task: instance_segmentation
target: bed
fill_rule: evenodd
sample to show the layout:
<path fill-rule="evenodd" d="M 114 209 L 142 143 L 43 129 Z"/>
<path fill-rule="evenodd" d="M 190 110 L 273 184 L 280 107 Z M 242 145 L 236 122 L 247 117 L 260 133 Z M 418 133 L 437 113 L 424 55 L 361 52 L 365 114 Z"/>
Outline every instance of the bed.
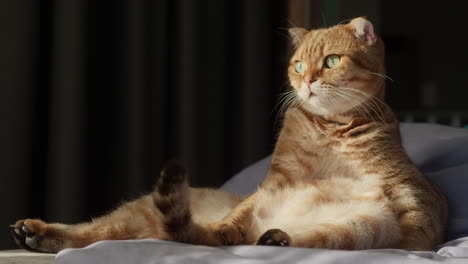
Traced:
<path fill-rule="evenodd" d="M 415 252 L 393 249 L 385 249 L 354 251 L 274 247 L 262 246 L 239 246 L 211 247 L 191 245 L 152 239 L 117 241 L 102 241 L 81 249 L 64 249 L 55 256 L 54 263 L 66 264 L 83 263 L 218 263 L 226 264 L 233 263 L 361 263 L 468 263 L 468 129 L 461 129 L 438 125 L 405 123 L 401 125 L 402 142 L 410 157 L 430 181 L 438 185 L 448 198 L 450 214 L 448 227 L 447 242 L 436 247 L 433 251 Z M 254 191 L 266 173 L 271 157 L 267 157 L 240 172 L 221 187 L 226 190 L 245 195 Z M 31 263 L 29 262 L 5 262 L 9 263 Z"/>

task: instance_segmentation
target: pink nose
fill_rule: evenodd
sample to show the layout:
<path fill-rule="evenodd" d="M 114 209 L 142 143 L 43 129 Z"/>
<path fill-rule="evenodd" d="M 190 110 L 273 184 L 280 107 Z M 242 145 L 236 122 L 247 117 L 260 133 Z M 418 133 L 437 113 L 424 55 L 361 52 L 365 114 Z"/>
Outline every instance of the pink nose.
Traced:
<path fill-rule="evenodd" d="M 304 81 L 307 85 L 309 88 L 316 80 L 317 82 L 317 78 L 311 77 L 306 77 L 304 80 Z"/>

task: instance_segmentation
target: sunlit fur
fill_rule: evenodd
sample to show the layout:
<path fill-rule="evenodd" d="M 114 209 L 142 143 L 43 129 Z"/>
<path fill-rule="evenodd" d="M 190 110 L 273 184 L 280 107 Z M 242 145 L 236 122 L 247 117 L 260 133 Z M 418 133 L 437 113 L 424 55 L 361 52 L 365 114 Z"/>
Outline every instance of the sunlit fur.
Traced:
<path fill-rule="evenodd" d="M 447 211 L 446 200 L 435 187 L 431 185 L 409 159 L 400 143 L 398 123 L 389 107 L 384 103 L 385 85 L 384 52 L 383 42 L 377 37 L 370 22 L 363 18 L 356 18 L 348 24 L 310 31 L 299 28 L 291 29 L 292 43 L 297 47 L 288 68 L 291 90 L 284 95 L 282 112 L 286 111 L 267 177 L 255 193 L 248 197 L 241 197 L 217 190 L 188 188 L 186 172 L 181 165 L 173 164 L 164 169 L 153 193 L 127 203 L 111 213 L 88 223 L 75 225 L 49 224 L 36 219 L 19 220 L 12 228 L 15 241 L 26 249 L 53 253 L 68 247 L 82 247 L 99 240 L 116 239 L 155 238 L 207 245 L 269 244 L 316 248 L 345 249 L 396 248 L 412 250 L 430 250 L 434 245 L 443 241 Z M 332 54 L 340 55 L 340 63 L 333 69 L 323 67 L 325 57 Z M 302 75 L 295 71 L 295 62 L 299 60 L 307 63 L 307 69 Z"/>
<path fill-rule="evenodd" d="M 384 48 L 381 40 L 371 47 L 356 40 L 351 24 L 324 29 L 311 31 L 306 34 L 301 41 L 302 45 L 299 46 L 291 59 L 288 73 L 292 87 L 296 90 L 299 100 L 305 101 L 302 105 L 311 112 L 326 117 L 341 114 L 359 109 L 365 114 L 369 111 L 378 111 L 377 101 L 383 99 L 385 82 L 381 76 L 385 74 L 384 63 Z M 340 62 L 336 68 L 330 69 L 324 67 L 325 58 L 335 53 L 341 57 Z M 295 61 L 303 61 L 308 65 L 305 74 L 300 74 L 295 71 Z M 318 80 L 312 84 L 310 89 L 303 80 L 306 75 Z M 310 96 L 311 92 L 316 96 Z"/>
<path fill-rule="evenodd" d="M 416 250 L 427 250 L 443 240 L 447 210 L 446 200 L 436 188 L 431 185 L 410 161 L 400 143 L 398 123 L 388 106 L 384 102 L 385 86 L 384 43 L 376 36 L 371 23 L 363 18 L 358 18 L 345 25 L 311 31 L 292 29 L 293 42 L 297 47 L 290 61 L 288 73 L 295 96 L 289 96 L 290 107 L 286 113 L 283 126 L 276 145 L 268 175 L 257 192 L 251 206 L 253 218 L 247 220 L 244 226 L 253 226 L 247 233 L 254 234 L 246 240 L 254 240 L 269 229 L 278 228 L 290 235 L 292 246 L 344 249 L 360 249 L 389 247 Z M 325 58 L 333 54 L 340 55 L 340 64 L 332 69 L 324 67 Z M 297 73 L 295 65 L 297 61 L 305 62 L 308 69 L 303 73 Z M 246 218 L 231 212 L 233 223 Z"/>

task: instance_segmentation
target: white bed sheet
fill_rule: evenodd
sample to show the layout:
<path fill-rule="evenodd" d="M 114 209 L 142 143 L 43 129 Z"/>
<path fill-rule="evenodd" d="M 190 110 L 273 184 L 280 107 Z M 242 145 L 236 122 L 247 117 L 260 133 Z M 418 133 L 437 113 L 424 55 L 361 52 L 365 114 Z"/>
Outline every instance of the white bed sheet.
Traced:
<path fill-rule="evenodd" d="M 369 263 L 392 264 L 415 263 L 415 264 L 440 263 L 468 264 L 468 237 L 455 240 L 441 247 L 437 252 L 412 252 L 394 249 L 385 249 L 354 251 L 296 248 L 289 248 L 261 246 L 236 246 L 216 247 L 198 246 L 152 239 L 116 241 L 102 241 L 81 249 L 66 249 L 58 253 L 54 264 L 101 263 L 123 264 L 178 263 L 187 263 L 194 264 L 198 263 L 219 264 L 260 264 L 264 263 L 273 264 L 304 263 L 365 264 Z"/>

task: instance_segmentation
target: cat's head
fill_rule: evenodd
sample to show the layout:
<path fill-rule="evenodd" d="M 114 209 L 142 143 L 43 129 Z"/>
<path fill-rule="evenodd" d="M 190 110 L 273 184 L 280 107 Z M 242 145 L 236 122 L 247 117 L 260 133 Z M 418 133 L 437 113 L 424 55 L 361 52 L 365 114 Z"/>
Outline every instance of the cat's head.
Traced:
<path fill-rule="evenodd" d="M 296 93 L 299 102 L 303 107 L 316 114 L 323 115 L 334 115 L 348 112 L 370 103 L 371 97 L 383 99 L 385 83 L 382 77 L 385 73 L 384 62 L 384 48 L 383 44 L 374 31 L 373 24 L 364 18 L 357 18 L 345 25 L 338 25 L 333 27 L 308 31 L 302 28 L 293 28 L 289 31 L 295 48 L 295 52 L 290 61 L 288 72 L 290 82 Z"/>

